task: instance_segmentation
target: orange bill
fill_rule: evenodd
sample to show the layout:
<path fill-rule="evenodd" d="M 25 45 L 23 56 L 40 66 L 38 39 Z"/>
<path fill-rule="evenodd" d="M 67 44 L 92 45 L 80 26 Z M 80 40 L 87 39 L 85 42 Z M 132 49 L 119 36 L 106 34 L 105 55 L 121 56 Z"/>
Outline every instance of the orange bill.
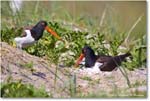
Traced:
<path fill-rule="evenodd" d="M 58 39 L 61 40 L 63 39 L 59 36 L 57 36 L 59 35 L 47 26 L 44 28 L 50 33 Z"/>
<path fill-rule="evenodd" d="M 76 63 L 75 66 L 76 67 L 78 67 L 80 63 L 84 57 L 84 55 L 85 54 L 81 53 L 79 58 L 78 58 Z"/>

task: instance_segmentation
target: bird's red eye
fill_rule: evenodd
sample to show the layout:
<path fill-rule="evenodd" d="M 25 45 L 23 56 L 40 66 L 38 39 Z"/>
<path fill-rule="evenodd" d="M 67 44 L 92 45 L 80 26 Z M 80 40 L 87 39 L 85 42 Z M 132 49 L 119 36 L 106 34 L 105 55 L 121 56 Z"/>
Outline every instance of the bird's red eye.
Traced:
<path fill-rule="evenodd" d="M 46 24 L 42 22 L 41 25 L 45 26 L 44 25 Z"/>

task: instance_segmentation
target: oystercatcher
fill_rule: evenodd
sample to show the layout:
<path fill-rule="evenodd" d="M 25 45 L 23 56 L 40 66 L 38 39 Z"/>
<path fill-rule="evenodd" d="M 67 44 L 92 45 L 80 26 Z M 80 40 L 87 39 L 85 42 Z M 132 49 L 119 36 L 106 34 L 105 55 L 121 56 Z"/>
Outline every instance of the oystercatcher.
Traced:
<path fill-rule="evenodd" d="M 54 35 L 57 39 L 62 40 L 61 37 L 60 37 L 55 33 L 57 32 L 55 32 L 47 26 L 47 22 L 45 21 L 39 21 L 35 26 L 30 29 L 26 29 L 24 35 L 20 37 L 17 37 L 14 39 L 17 45 L 18 46 L 16 47 L 21 49 L 38 41 L 43 35 L 44 30 L 47 30 L 50 34 Z"/>
<path fill-rule="evenodd" d="M 76 68 L 80 63 L 85 56 L 85 67 L 89 68 L 87 67 L 91 68 L 96 65 L 98 66 L 101 71 L 110 71 L 114 70 L 117 66 L 121 65 L 121 62 L 124 61 L 125 61 L 126 57 L 132 56 L 130 55 L 132 54 L 128 53 L 122 55 L 114 56 L 99 55 L 95 55 L 95 54 L 91 47 L 87 46 L 85 46 L 82 50 L 82 54 L 81 52 L 80 56 L 77 61 L 75 65 Z"/>

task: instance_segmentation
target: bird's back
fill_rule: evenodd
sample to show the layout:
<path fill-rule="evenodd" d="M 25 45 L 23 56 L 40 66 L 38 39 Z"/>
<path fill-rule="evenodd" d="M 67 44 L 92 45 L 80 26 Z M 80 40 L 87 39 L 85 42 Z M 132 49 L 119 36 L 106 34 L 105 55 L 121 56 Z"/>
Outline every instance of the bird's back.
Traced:
<path fill-rule="evenodd" d="M 101 71 L 110 71 L 114 70 L 117 66 L 121 65 L 121 62 L 126 60 L 124 59 L 129 56 L 131 56 L 131 54 L 129 53 L 127 53 L 125 54 L 112 57 L 105 57 L 103 60 L 103 65 L 99 67 Z"/>

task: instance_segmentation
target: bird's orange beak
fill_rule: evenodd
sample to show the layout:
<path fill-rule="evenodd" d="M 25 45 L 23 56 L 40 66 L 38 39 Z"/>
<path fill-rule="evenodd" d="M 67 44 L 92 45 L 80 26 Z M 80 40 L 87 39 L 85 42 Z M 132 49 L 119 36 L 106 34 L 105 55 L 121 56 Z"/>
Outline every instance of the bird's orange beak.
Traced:
<path fill-rule="evenodd" d="M 58 39 L 61 40 L 63 39 L 55 32 L 50 28 L 47 26 L 45 28 L 47 31 L 48 32 Z"/>
<path fill-rule="evenodd" d="M 83 53 L 81 53 L 79 58 L 78 58 L 76 63 L 75 66 L 76 67 L 78 67 L 80 63 L 85 56 Z"/>

